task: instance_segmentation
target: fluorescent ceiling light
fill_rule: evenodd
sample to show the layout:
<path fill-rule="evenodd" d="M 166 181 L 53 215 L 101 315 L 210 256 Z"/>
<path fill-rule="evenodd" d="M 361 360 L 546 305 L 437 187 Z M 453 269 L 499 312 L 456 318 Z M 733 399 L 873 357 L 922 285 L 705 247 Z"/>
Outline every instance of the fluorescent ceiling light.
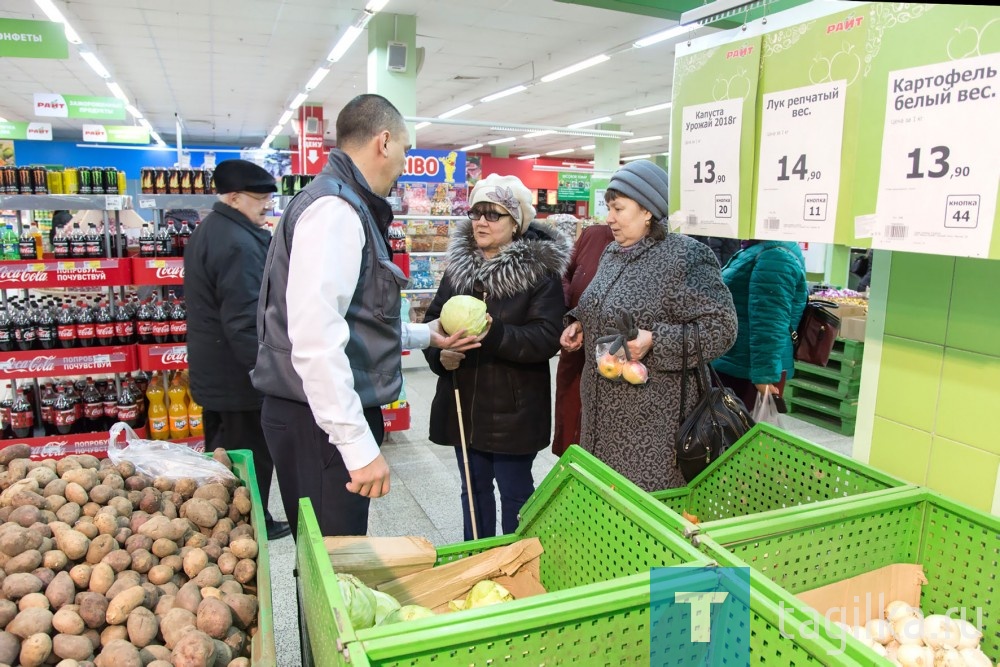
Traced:
<path fill-rule="evenodd" d="M 284 125 L 282 124 L 278 124 L 271 130 L 270 134 L 275 136 L 280 135 L 284 128 Z"/>
<path fill-rule="evenodd" d="M 150 135 L 153 140 L 160 146 L 166 146 L 165 142 L 162 139 L 154 130 L 150 130 Z"/>
<path fill-rule="evenodd" d="M 369 0 L 365 7 L 365 11 L 369 12 L 373 14 L 379 12 L 385 7 L 389 0 Z"/>
<path fill-rule="evenodd" d="M 124 102 L 128 103 L 129 101 L 128 97 L 117 83 L 112 81 L 107 82 L 107 86 L 114 96 Z"/>
<path fill-rule="evenodd" d="M 141 126 L 152 132 L 154 130 L 153 129 L 148 119 L 144 118 L 138 118 L 139 122 Z"/>
<path fill-rule="evenodd" d="M 470 145 L 460 148 L 459 151 L 469 151 L 477 149 L 482 147 L 484 145 L 481 143 L 476 143 L 471 145 Z"/>
<path fill-rule="evenodd" d="M 110 79 L 111 76 L 107 69 L 103 66 L 94 53 L 86 51 L 84 51 L 79 54 L 89 66 L 101 77 L 105 79 Z"/>
<path fill-rule="evenodd" d="M 531 132 L 526 134 L 521 138 L 533 138 L 547 135 L 556 133 L 550 130 L 546 130 L 545 131 L 541 131 Z"/>
<path fill-rule="evenodd" d="M 566 149 L 562 149 L 548 152 L 544 155 L 548 156 L 552 156 L 564 154 L 574 152 L 575 149 L 571 148 Z"/>
<path fill-rule="evenodd" d="M 486 103 L 514 94 L 521 92 L 527 89 L 527 87 L 523 85 L 519 85 L 503 91 L 489 95 L 485 97 L 481 98 L 481 102 Z"/>
<path fill-rule="evenodd" d="M 658 154 L 659 155 L 665 156 L 669 156 L 670 154 L 669 152 L 666 152 Z"/>
<path fill-rule="evenodd" d="M 321 67 L 317 70 L 306 84 L 305 89 L 306 91 L 310 91 L 316 88 L 320 84 L 330 71 L 330 69 Z"/>
<path fill-rule="evenodd" d="M 426 121 L 416 124 L 414 128 L 417 132 L 418 131 L 427 127 L 431 125 L 431 123 Z"/>
<path fill-rule="evenodd" d="M 469 104 L 464 104 L 460 106 L 445 112 L 437 116 L 437 118 L 446 119 L 454 116 L 469 110 L 473 108 L 473 105 Z"/>
<path fill-rule="evenodd" d="M 605 117 L 598 118 L 590 120 L 579 122 L 566 126 L 571 129 L 575 129 L 599 124 L 611 121 L 613 118 L 605 116 Z"/>
<path fill-rule="evenodd" d="M 540 154 L 531 154 L 527 155 L 524 155 L 517 158 L 519 160 L 523 160 L 534 159 L 540 157 Z"/>
<path fill-rule="evenodd" d="M 72 27 L 69 23 L 64 23 L 64 31 L 67 41 L 73 44 L 78 45 L 82 43 L 82 40 L 76 31 Z"/>
<path fill-rule="evenodd" d="M 363 31 L 363 28 L 354 25 L 350 25 L 335 45 L 327 57 L 327 60 L 334 63 L 339 61 Z"/>
<path fill-rule="evenodd" d="M 691 29 L 686 26 L 677 25 L 671 28 L 634 42 L 633 46 L 637 48 L 641 48 L 662 42 L 671 39 L 682 36 Z"/>
<path fill-rule="evenodd" d="M 278 126 L 284 126 L 291 118 L 294 112 L 291 110 L 286 110 L 279 119 Z"/>
<path fill-rule="evenodd" d="M 628 161 L 640 159 L 647 159 L 651 157 L 651 154 L 641 154 L 643 155 L 638 155 L 626 157 L 621 158 L 622 161 Z"/>
<path fill-rule="evenodd" d="M 632 110 L 625 113 L 626 116 L 634 116 L 671 108 L 672 104 L 671 102 L 663 103 Z"/>
<path fill-rule="evenodd" d="M 570 66 L 547 75 L 543 76 L 540 80 L 547 83 L 602 63 L 610 60 L 610 57 L 604 54 L 601 54 L 593 57 Z"/>
<path fill-rule="evenodd" d="M 622 143 L 630 144 L 661 140 L 663 138 L 662 135 L 654 135 L 645 137 L 635 138 L 624 140 Z"/>
<path fill-rule="evenodd" d="M 511 142 L 516 140 L 516 137 L 506 137 L 508 138 L 497 139 L 486 142 L 490 145 L 496 145 Z"/>
<path fill-rule="evenodd" d="M 43 11 L 50 21 L 60 23 L 65 23 L 65 19 L 58 8 L 53 3 L 51 0 L 35 0 L 36 5 Z"/>
<path fill-rule="evenodd" d="M 308 96 L 306 93 L 299 93 L 293 100 L 289 106 L 289 110 L 295 110 L 299 108 L 306 100 Z"/>
<path fill-rule="evenodd" d="M 137 119 L 143 119 L 143 114 L 135 107 L 132 104 L 126 103 L 125 106 L 127 112 Z"/>
<path fill-rule="evenodd" d="M 589 151 L 590 150 L 594 150 L 596 147 L 596 145 L 593 144 L 589 145 L 581 146 L 580 149 Z"/>

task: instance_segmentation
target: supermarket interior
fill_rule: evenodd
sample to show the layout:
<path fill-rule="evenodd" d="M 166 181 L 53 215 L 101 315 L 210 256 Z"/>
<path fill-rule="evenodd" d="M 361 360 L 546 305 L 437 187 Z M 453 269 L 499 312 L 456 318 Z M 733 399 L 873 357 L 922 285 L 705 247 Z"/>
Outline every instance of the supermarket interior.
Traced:
<path fill-rule="evenodd" d="M 1000 128 L 1000 10 L 998 6 L 820 0 L 173 0 L 6 0 L 0 7 L 0 631 L 0 666 L 544 665 L 699 664 L 972 666 L 1000 664 L 1000 443 L 987 419 L 1000 405 L 1000 241 Z M 198 368 L 197 337 L 232 320 L 232 281 L 199 287 L 191 258 L 239 257 L 205 251 L 209 230 L 243 226 L 263 234 L 241 323 L 244 344 L 278 320 L 288 345 L 287 368 L 304 375 L 303 315 L 282 292 L 274 317 L 273 285 L 291 285 L 296 251 L 289 248 L 308 193 L 328 193 L 333 173 L 358 178 L 360 230 L 362 242 L 385 236 L 386 268 L 358 258 L 357 292 L 329 298 L 341 309 L 313 368 L 290 396 L 267 389 L 267 376 L 230 378 L 237 340 L 220 327 L 209 370 Z M 277 398 L 299 403 L 345 475 L 336 488 L 288 499 L 288 455 L 277 455 L 268 498 L 253 445 L 221 451 L 220 415 L 252 414 L 252 438 L 273 443 L 276 427 L 259 424 Z M 367 537 L 324 533 L 353 470 L 336 436 L 359 424 L 365 370 L 403 378 L 381 407 L 391 491 L 370 501 Z M 381 333 L 429 323 L 453 333 L 441 306 L 452 293 L 470 295 L 494 318 L 472 351 L 409 350 L 378 358 Z M 382 120 L 337 121 L 366 92 L 384 97 L 404 123 L 385 127 L 385 160 L 404 126 L 405 157 L 382 192 L 344 133 Z M 511 275 L 536 277 L 529 248 L 561 248 L 566 252 L 545 280 L 564 289 L 557 317 L 516 300 L 543 298 L 542 282 L 512 296 L 490 280 L 489 264 L 516 257 Z M 392 297 L 371 314 L 364 279 L 392 270 Z M 266 186 L 228 182 L 235 160 L 250 162 Z M 507 216 L 515 227 L 498 249 L 483 239 Z M 351 258 L 347 232 L 329 232 L 330 243 Z M 630 237 L 631 210 L 648 215 L 639 237 Z M 321 261 L 309 269 L 317 285 L 335 271 Z M 258 224 L 245 209 L 247 197 L 266 207 Z M 234 391 L 228 402 L 205 390 L 212 382 Z M 459 288 L 469 264 L 482 271 Z M 344 361 L 320 370 L 324 353 Z M 314 461 L 295 460 L 303 480 Z M 319 374 L 338 367 L 354 379 Z M 254 407 L 234 407 L 248 390 Z"/>

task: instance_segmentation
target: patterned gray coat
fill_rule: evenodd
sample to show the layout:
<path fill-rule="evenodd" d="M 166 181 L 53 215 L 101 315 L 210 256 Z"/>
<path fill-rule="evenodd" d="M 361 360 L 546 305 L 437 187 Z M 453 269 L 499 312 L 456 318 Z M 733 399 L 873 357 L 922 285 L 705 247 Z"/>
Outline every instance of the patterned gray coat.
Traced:
<path fill-rule="evenodd" d="M 585 365 L 581 382 L 582 417 L 580 445 L 648 492 L 684 486 L 685 482 L 675 462 L 674 437 L 680 414 L 683 323 L 699 323 L 701 346 L 706 363 L 728 351 L 737 336 L 737 319 L 731 295 L 722 280 L 717 258 L 707 246 L 680 234 L 669 234 L 663 242 L 646 238 L 626 249 L 613 241 L 604 251 L 595 277 L 581 297 L 578 306 L 567 314 L 567 321 L 580 320 L 584 335 Z M 596 339 L 604 335 L 607 327 L 613 326 L 616 314 L 630 311 L 638 328 L 652 331 L 653 345 L 643 361 L 649 371 L 649 380 L 644 386 L 609 380 L 598 374 L 595 357 Z M 688 411 L 698 400 L 694 374 L 689 374 Z M 688 337 L 688 368 L 697 366 L 693 336 Z"/>

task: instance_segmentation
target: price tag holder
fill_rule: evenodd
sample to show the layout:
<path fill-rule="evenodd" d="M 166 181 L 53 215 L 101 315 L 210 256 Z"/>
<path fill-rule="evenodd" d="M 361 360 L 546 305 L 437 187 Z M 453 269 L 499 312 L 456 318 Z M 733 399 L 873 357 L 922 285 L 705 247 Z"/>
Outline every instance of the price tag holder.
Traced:
<path fill-rule="evenodd" d="M 680 232 L 687 234 L 731 237 L 738 238 L 740 166 L 740 145 L 744 99 L 738 98 L 684 107 L 682 111 L 681 152 L 681 198 L 685 216 L 680 222 Z"/>
<path fill-rule="evenodd" d="M 995 130 L 1000 111 L 1000 53 L 889 72 L 877 208 L 878 222 L 872 242 L 875 248 L 970 257 L 985 257 L 989 255 L 1000 175 L 1000 132 Z"/>
<path fill-rule="evenodd" d="M 156 203 L 155 199 L 149 198 L 139 198 L 139 208 L 144 209 L 151 209 L 156 208 Z"/>
<path fill-rule="evenodd" d="M 122 210 L 123 204 L 123 197 L 119 195 L 109 195 L 105 197 L 105 209 L 118 211 Z"/>
<path fill-rule="evenodd" d="M 841 152 L 846 91 L 846 81 L 841 80 L 771 93 L 763 96 L 758 174 L 757 207 L 754 236 L 760 239 L 832 243 L 834 238 L 841 170 Z"/>

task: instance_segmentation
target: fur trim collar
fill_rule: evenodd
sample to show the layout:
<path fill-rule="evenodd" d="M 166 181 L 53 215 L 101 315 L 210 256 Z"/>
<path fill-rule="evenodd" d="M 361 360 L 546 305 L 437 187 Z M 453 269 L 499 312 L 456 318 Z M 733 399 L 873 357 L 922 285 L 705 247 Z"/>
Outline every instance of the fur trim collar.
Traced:
<path fill-rule="evenodd" d="M 547 276 L 562 276 L 568 265 L 572 248 L 572 241 L 559 230 L 543 222 L 533 221 L 524 235 L 514 240 L 491 259 L 487 260 L 476 244 L 472 231 L 472 221 L 464 220 L 457 224 L 448 249 L 448 274 L 457 293 L 472 294 L 478 281 L 489 296 L 496 298 L 508 298 L 532 288 Z"/>

